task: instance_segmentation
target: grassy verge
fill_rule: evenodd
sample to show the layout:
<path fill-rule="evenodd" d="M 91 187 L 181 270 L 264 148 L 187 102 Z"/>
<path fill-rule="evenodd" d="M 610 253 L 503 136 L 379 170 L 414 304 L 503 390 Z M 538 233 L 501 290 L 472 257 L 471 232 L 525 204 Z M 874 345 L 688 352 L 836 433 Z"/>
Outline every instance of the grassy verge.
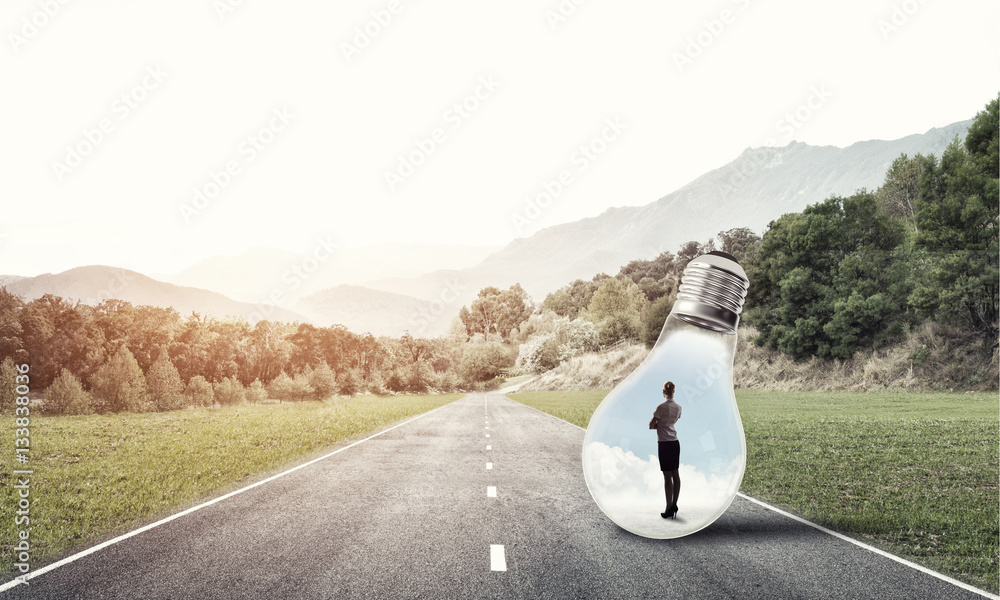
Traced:
<path fill-rule="evenodd" d="M 998 482 L 998 401 L 995 393 L 894 393 L 872 394 L 844 392 L 736 392 L 748 445 L 747 469 L 740 491 L 807 519 L 994 593 L 998 591 L 1000 540 Z M 512 394 L 512 398 L 583 427 L 607 390 L 580 392 L 544 392 Z"/>
<path fill-rule="evenodd" d="M 461 394 L 380 397 L 370 396 L 291 404 L 250 405 L 160 413 L 62 417 L 31 417 L 31 481 L 30 534 L 33 568 L 80 547 L 105 539 L 229 490 L 249 484 L 265 474 L 324 451 L 331 446 L 376 431 L 384 426 L 438 407 L 460 398 Z M 12 517 L 0 521 L 0 580 L 12 579 L 17 530 Z M 11 469 L 6 467 L 0 475 L 4 508 L 16 506 Z M 0 456 L 14 456 L 13 416 L 0 439 Z"/>

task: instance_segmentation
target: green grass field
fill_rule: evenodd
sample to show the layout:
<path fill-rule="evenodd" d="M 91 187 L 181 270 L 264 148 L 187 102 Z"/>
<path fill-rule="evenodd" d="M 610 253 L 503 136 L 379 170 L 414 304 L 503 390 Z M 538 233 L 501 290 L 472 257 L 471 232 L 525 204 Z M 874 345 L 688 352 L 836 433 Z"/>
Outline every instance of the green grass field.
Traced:
<path fill-rule="evenodd" d="M 369 396 L 290 404 L 249 405 L 158 413 L 52 417 L 31 417 L 30 464 L 18 466 L 35 470 L 31 480 L 30 534 L 33 569 L 55 558 L 260 479 L 268 473 L 318 455 L 337 444 L 375 432 L 385 426 L 460 399 L 461 394 L 384 397 Z M 6 581 L 14 576 L 12 547 L 17 543 L 17 529 L 12 517 L 0 521 L 0 569 Z M 11 467 L 0 473 L 4 510 L 17 505 Z M 0 456 L 14 456 L 14 417 L 3 417 L 11 422 L 0 440 Z"/>
<path fill-rule="evenodd" d="M 998 592 L 998 553 L 1000 549 L 1000 497 L 998 491 L 1000 432 L 1000 404 L 996 393 L 893 393 L 863 394 L 843 392 L 736 392 L 747 441 L 748 457 L 741 492 L 802 517 L 994 593 Z M 583 427 L 608 390 L 578 392 L 541 392 L 509 395 L 513 399 Z"/>

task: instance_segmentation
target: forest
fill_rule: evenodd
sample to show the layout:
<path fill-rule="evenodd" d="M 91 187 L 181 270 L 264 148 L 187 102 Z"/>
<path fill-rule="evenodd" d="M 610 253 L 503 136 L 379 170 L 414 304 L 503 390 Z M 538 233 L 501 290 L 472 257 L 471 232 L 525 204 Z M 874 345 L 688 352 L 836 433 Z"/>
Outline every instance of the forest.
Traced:
<path fill-rule="evenodd" d="M 685 265 L 700 254 L 718 249 L 736 256 L 752 281 L 742 320 L 756 330 L 754 343 L 797 358 L 848 359 L 857 352 L 897 343 L 923 322 L 936 322 L 957 328 L 996 362 L 998 343 L 1000 160 L 998 153 L 998 99 L 993 99 L 976 117 L 964 140 L 955 139 L 940 157 L 901 155 L 890 167 L 880 188 L 829 199 L 773 220 L 761 235 L 747 228 L 730 229 L 705 242 L 690 241 L 651 260 L 633 260 L 614 274 L 573 281 L 536 303 L 517 283 L 505 290 L 489 286 L 458 313 L 446 335 L 433 339 L 375 337 L 350 331 L 344 327 L 207 317 L 110 299 L 92 307 L 48 294 L 28 302 L 0 287 L 0 410 L 13 406 L 15 365 L 30 363 L 32 390 L 44 392 L 44 412 L 66 414 L 161 411 L 247 402 L 321 400 L 335 394 L 454 391 L 497 387 L 508 374 L 545 372 L 572 357 L 629 341 L 653 345 L 674 301 Z"/>

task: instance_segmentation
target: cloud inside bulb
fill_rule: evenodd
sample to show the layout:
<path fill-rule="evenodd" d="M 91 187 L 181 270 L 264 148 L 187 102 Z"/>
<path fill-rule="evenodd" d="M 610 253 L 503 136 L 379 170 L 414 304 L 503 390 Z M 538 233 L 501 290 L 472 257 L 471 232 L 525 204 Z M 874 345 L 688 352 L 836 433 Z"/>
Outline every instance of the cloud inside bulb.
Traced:
<path fill-rule="evenodd" d="M 590 442 L 584 448 L 584 462 L 591 491 L 601 508 L 623 528 L 642 535 L 659 534 L 652 537 L 674 537 L 692 532 L 709 523 L 727 508 L 741 480 L 742 459 L 735 459 L 726 464 L 721 464 L 709 474 L 682 462 L 679 466 L 681 490 L 678 502 L 680 509 L 677 520 L 664 520 L 659 513 L 666 509 L 663 477 L 656 455 L 643 459 L 617 446 L 612 447 L 600 442 Z"/>

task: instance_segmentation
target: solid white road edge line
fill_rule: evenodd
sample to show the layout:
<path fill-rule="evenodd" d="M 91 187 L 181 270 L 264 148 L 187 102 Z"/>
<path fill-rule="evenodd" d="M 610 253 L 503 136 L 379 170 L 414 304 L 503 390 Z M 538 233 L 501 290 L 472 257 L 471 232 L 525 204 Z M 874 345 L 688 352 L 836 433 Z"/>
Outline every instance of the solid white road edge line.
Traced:
<path fill-rule="evenodd" d="M 252 489 L 323 460 L 395 429 L 401 427 L 453 404 L 453 401 L 445 405 L 414 417 L 377 433 L 285 471 L 180 512 L 82 551 L 46 566 L 30 572 L 26 575 L 0 585 L 0 592 L 27 582 L 36 577 L 139 534 L 191 513 Z"/>
<path fill-rule="evenodd" d="M 940 573 L 869 545 L 789 513 L 759 500 L 738 492 L 737 495 L 765 508 L 817 529 L 835 537 L 919 571 L 966 590 L 994 600 L 1000 600 L 1000 596 L 993 594 Z M 587 429 L 511 399 L 507 398 L 509 400 L 551 418 L 585 431 Z"/>
<path fill-rule="evenodd" d="M 784 516 L 815 528 L 825 533 L 895 561 L 912 568 L 945 581 L 953 585 L 995 600 L 1000 600 L 1000 596 L 995 595 L 922 566 L 852 538 L 809 521 L 739 492 L 738 496 Z"/>
<path fill-rule="evenodd" d="M 494 545 L 490 544 L 490 555 L 491 571 L 507 571 L 504 547 L 503 545 Z"/>

